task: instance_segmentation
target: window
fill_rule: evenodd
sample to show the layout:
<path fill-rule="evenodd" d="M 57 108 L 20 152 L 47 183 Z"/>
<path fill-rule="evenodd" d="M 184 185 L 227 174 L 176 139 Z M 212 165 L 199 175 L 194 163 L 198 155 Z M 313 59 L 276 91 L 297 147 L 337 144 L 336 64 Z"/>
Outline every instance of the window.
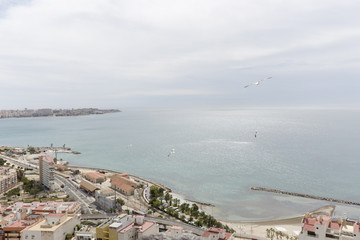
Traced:
<path fill-rule="evenodd" d="M 316 233 L 312 231 L 308 231 L 308 236 L 316 237 Z"/>
<path fill-rule="evenodd" d="M 335 239 L 339 239 L 339 236 L 338 236 L 331 234 L 326 234 L 326 237 L 329 238 Z"/>

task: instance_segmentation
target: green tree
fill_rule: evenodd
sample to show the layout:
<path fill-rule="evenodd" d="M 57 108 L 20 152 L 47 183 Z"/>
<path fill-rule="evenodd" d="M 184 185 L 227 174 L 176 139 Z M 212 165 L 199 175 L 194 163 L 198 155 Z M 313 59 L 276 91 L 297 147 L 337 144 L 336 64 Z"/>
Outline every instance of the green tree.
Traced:
<path fill-rule="evenodd" d="M 121 206 L 123 206 L 125 203 L 126 202 L 122 199 L 118 198 L 116 201 L 118 205 L 119 204 Z"/>
<path fill-rule="evenodd" d="M 172 199 L 172 196 L 167 192 L 166 191 L 165 197 L 165 201 L 168 202 Z"/>
<path fill-rule="evenodd" d="M 0 158 L 0 166 L 3 166 L 6 162 L 7 161 L 2 158 Z"/>
<path fill-rule="evenodd" d="M 30 146 L 29 148 L 28 146 L 28 151 L 31 155 L 32 154 L 36 153 L 36 151 L 34 147 Z"/>
<path fill-rule="evenodd" d="M 199 208 L 196 204 L 192 204 L 192 209 L 191 207 L 192 211 L 198 211 L 199 209 Z"/>
<path fill-rule="evenodd" d="M 17 175 L 17 180 L 20 181 L 21 181 L 21 180 L 24 176 L 24 171 L 20 169 L 18 169 L 17 171 L 16 169 Z"/>
<path fill-rule="evenodd" d="M 201 221 L 199 220 L 198 219 L 195 223 L 196 226 L 198 227 L 202 227 L 203 225 Z"/>
<path fill-rule="evenodd" d="M 6 196 L 9 197 L 16 195 L 20 195 L 20 188 L 18 187 L 13 189 L 12 189 L 6 193 Z"/>

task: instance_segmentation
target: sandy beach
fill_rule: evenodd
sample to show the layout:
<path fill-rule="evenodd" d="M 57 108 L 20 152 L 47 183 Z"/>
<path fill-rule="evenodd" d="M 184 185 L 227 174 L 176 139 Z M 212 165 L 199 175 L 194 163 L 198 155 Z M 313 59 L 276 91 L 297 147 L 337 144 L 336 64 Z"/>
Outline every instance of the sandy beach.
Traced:
<path fill-rule="evenodd" d="M 222 223 L 227 225 L 235 230 L 238 234 L 245 234 L 252 235 L 265 238 L 266 236 L 266 229 L 272 228 L 278 231 L 281 231 L 286 234 L 290 236 L 297 236 L 301 228 L 301 224 L 302 216 L 286 219 L 275 220 L 255 222 L 230 222 L 222 221 Z"/>
<path fill-rule="evenodd" d="M 303 216 L 296 217 L 276 220 L 263 221 L 253 222 L 233 222 L 221 221 L 222 223 L 227 225 L 232 228 L 238 233 L 243 234 L 247 234 L 265 238 L 266 236 L 266 229 L 272 228 L 276 230 L 276 231 L 280 231 L 290 236 L 297 236 L 301 230 L 301 223 Z M 327 205 L 320 208 L 313 210 L 308 214 L 315 215 L 323 215 L 332 216 L 335 209 L 335 205 Z"/>

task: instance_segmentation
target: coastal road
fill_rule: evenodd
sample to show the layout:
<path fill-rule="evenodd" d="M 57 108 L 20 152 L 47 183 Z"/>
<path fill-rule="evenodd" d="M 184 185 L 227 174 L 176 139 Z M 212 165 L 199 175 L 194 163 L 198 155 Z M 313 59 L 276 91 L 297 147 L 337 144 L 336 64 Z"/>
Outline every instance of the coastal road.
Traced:
<path fill-rule="evenodd" d="M 95 206 L 91 206 L 93 205 L 90 198 L 82 193 L 78 188 L 74 187 L 70 181 L 60 176 L 56 175 L 55 176 L 55 181 L 59 186 L 64 185 L 64 189 L 63 190 L 76 201 L 80 202 L 81 205 L 83 210 L 86 213 L 90 213 L 91 215 L 92 211 L 91 208 L 89 206 L 96 208 Z"/>
<path fill-rule="evenodd" d="M 38 168 L 36 165 L 36 167 L 24 161 L 18 160 L 18 159 L 6 156 L 7 155 L 0 154 L 0 158 L 2 158 L 7 161 L 11 164 L 12 164 L 16 165 L 25 169 L 26 168 Z"/>
<path fill-rule="evenodd" d="M 81 203 L 82 209 L 87 213 L 92 213 L 92 212 L 91 208 L 96 209 L 96 206 L 92 203 L 96 200 L 94 198 L 84 193 L 69 180 L 61 176 L 56 174 L 56 172 L 54 172 L 55 183 L 59 185 L 59 186 L 64 185 L 64 191 L 75 200 Z M 26 161 L 17 159 L 0 154 L 0 158 L 2 158 L 6 160 L 11 164 L 13 164 L 24 168 L 28 168 L 39 169 L 39 167 L 28 164 Z"/>

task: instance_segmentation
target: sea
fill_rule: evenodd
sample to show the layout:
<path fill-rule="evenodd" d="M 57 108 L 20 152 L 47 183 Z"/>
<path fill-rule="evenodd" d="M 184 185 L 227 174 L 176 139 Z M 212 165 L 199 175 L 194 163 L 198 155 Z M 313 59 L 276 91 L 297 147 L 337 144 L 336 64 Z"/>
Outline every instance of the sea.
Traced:
<path fill-rule="evenodd" d="M 161 183 L 187 199 L 214 204 L 208 211 L 212 215 L 224 221 L 253 221 L 288 218 L 302 215 L 307 212 L 325 205 L 335 205 L 329 202 L 264 192 L 252 191 L 250 187 L 263 187 L 319 196 L 360 202 L 360 110 L 348 109 L 236 108 L 219 108 L 187 109 L 132 109 L 110 114 L 69 117 L 19 118 L 0 119 L 0 145 L 9 146 L 65 146 L 82 153 L 78 155 L 62 154 L 57 157 L 69 161 L 71 165 L 105 168 L 132 174 Z M 335 215 L 359 219 L 360 207 L 337 204 Z M 175 153 L 168 156 L 173 148 Z"/>

